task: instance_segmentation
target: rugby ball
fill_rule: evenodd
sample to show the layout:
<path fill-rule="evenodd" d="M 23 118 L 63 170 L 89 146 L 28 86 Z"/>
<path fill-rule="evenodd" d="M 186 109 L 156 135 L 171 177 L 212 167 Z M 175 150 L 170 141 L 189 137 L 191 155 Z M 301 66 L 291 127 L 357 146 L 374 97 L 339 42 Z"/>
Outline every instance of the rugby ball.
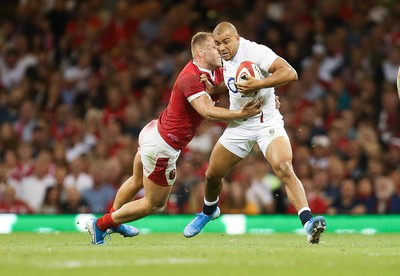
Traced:
<path fill-rule="evenodd" d="M 260 68 L 254 63 L 250 61 L 243 61 L 239 66 L 236 72 L 235 80 L 237 84 L 238 83 L 247 81 L 247 76 L 251 76 L 259 80 L 263 78 L 264 78 Z M 259 90 L 250 93 L 242 94 L 242 97 L 252 97 L 256 96 L 259 91 Z"/>
<path fill-rule="evenodd" d="M 249 76 L 251 76 L 257 79 L 262 79 L 263 77 L 263 75 L 260 68 L 254 63 L 250 61 L 243 61 L 239 66 L 236 72 L 236 82 L 241 82 L 246 81 L 246 77 Z"/>

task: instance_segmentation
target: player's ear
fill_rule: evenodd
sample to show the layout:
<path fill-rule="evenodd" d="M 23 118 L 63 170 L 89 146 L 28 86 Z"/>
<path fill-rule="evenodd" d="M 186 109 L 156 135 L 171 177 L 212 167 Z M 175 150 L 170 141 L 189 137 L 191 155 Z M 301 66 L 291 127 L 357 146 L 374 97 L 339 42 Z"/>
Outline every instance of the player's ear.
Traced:
<path fill-rule="evenodd" d="M 200 51 L 199 49 L 199 56 L 203 58 L 205 55 L 205 51 L 201 49 Z"/>

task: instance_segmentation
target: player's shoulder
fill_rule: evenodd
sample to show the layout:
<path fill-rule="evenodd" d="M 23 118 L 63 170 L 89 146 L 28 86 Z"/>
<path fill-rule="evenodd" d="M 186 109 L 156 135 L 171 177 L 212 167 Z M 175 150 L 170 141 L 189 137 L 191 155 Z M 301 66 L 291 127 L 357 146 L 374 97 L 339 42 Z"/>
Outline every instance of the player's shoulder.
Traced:
<path fill-rule="evenodd" d="M 181 74 L 199 74 L 199 70 L 197 66 L 194 63 L 192 59 L 191 61 L 189 61 L 183 69 L 182 68 Z"/>
<path fill-rule="evenodd" d="M 200 74 L 198 67 L 191 61 L 189 62 L 188 62 L 184 68 L 183 68 L 178 76 L 177 81 L 180 81 L 185 80 L 189 78 L 198 78 Z"/>
<path fill-rule="evenodd" d="M 257 42 L 246 39 L 242 37 L 241 38 L 241 43 L 243 46 L 242 48 L 244 52 L 250 55 L 253 54 L 258 51 L 263 51 L 268 50 L 266 51 L 271 51 L 271 50 L 267 45 L 261 44 Z"/>
<path fill-rule="evenodd" d="M 189 62 L 182 70 L 175 81 L 174 87 L 186 91 L 196 89 L 194 90 L 198 90 L 200 86 L 201 87 L 202 87 L 202 83 L 200 81 L 200 72 L 198 68 L 193 62 Z"/>

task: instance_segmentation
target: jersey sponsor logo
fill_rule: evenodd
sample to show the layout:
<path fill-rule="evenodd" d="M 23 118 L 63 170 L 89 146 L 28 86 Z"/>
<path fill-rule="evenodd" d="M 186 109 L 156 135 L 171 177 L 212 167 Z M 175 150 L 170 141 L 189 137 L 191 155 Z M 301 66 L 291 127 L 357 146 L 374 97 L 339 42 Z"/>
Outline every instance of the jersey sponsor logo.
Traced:
<path fill-rule="evenodd" d="M 227 82 L 227 86 L 230 91 L 235 94 L 239 92 L 238 91 L 235 85 L 235 79 L 236 78 L 232 77 L 230 78 L 229 78 Z"/>

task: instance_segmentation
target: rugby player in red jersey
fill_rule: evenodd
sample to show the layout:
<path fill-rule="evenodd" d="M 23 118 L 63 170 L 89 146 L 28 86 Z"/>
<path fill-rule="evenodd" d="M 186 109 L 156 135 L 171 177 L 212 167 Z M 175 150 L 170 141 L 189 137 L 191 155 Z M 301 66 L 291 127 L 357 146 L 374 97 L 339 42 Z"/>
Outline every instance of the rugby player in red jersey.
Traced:
<path fill-rule="evenodd" d="M 229 121 L 237 119 L 245 119 L 256 115 L 261 112 L 261 103 L 258 99 L 245 103 L 240 110 L 230 110 L 215 106 L 217 95 L 210 96 L 206 91 L 207 81 L 216 86 L 223 81 L 222 62 L 211 33 L 199 32 L 192 37 L 191 48 L 193 58 L 182 70 L 174 84 L 168 105 L 161 114 L 157 120 L 153 120 L 144 127 L 139 136 L 139 148 L 134 159 L 133 168 L 133 175 L 122 184 L 117 193 L 111 211 L 98 219 L 91 219 L 87 221 L 86 228 L 91 235 L 93 244 L 103 244 L 105 236 L 110 233 L 119 233 L 125 237 L 135 236 L 140 233 L 137 228 L 123 223 L 134 221 L 162 210 L 165 206 L 176 178 L 176 162 L 182 149 L 192 140 L 198 127 L 204 119 L 213 120 Z M 144 188 L 144 198 L 131 201 L 142 188 Z"/>

